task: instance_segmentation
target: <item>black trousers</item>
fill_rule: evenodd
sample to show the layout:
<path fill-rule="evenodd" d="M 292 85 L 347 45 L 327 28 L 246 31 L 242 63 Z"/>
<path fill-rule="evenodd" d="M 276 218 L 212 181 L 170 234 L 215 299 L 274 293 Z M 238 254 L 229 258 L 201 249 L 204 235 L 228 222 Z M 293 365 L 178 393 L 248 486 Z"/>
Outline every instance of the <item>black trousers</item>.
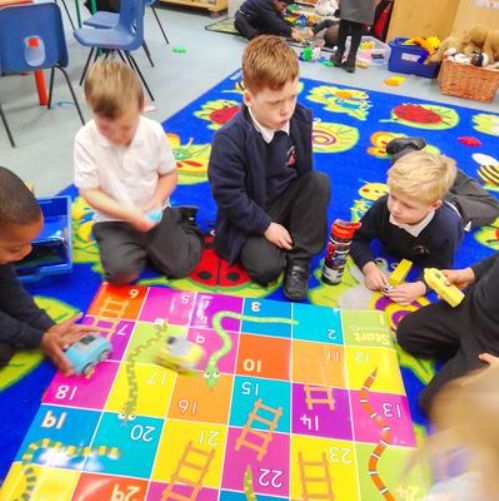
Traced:
<path fill-rule="evenodd" d="M 313 170 L 294 180 L 270 207 L 267 212 L 271 217 L 273 222 L 281 224 L 288 229 L 293 239 L 294 245 L 292 250 L 286 251 L 272 244 L 263 237 L 255 235 L 248 238 L 242 249 L 240 259 L 241 263 L 255 282 L 262 284 L 266 284 L 276 279 L 280 274 L 286 265 L 287 261 L 301 260 L 307 264 L 312 256 L 320 252 L 324 247 L 327 236 L 327 209 L 330 197 L 330 189 L 329 178 L 324 174 Z"/>
<path fill-rule="evenodd" d="M 263 32 L 254 27 L 250 22 L 249 17 L 245 15 L 240 11 L 238 10 L 235 15 L 234 26 L 246 39 L 250 40 L 259 35 Z"/>
<path fill-rule="evenodd" d="M 499 325 L 495 332 L 481 320 L 480 316 L 474 307 L 472 297 L 468 291 L 462 303 L 458 307 L 453 308 L 443 301 L 429 305 L 407 316 L 402 320 L 397 329 L 397 340 L 401 347 L 409 353 L 417 357 L 440 360 L 444 362 L 441 369 L 421 393 L 420 398 L 420 407 L 428 413 L 434 397 L 446 382 L 462 376 L 473 370 L 487 366 L 477 356 L 485 351 L 499 357 Z"/>
<path fill-rule="evenodd" d="M 99 247 L 101 260 L 105 273 L 106 280 L 114 284 L 121 284 L 133 282 L 137 279 L 148 261 L 160 272 L 169 277 L 181 278 L 188 275 L 199 262 L 202 249 L 202 236 L 198 227 L 191 223 L 182 221 L 180 214 L 176 209 L 166 208 L 163 212 L 162 220 L 156 227 L 146 233 L 138 231 L 129 224 L 124 222 L 108 222 L 96 223 L 93 228 L 93 233 Z"/>
<path fill-rule="evenodd" d="M 359 48 L 364 27 L 362 23 L 344 20 L 340 20 L 338 38 L 338 53 L 342 58 L 345 51 L 346 39 L 350 34 L 351 40 L 347 63 L 351 65 L 355 65 L 356 55 Z"/>

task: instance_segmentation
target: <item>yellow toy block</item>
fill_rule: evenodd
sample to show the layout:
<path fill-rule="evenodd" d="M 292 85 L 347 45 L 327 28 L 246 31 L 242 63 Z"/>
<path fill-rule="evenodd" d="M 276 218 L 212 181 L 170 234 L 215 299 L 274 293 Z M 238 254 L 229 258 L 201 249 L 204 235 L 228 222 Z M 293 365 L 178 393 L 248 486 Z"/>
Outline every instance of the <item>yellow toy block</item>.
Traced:
<path fill-rule="evenodd" d="M 447 280 L 444 274 L 440 270 L 433 268 L 426 268 L 424 271 L 424 279 L 427 285 L 439 295 L 439 297 L 445 301 L 454 308 L 460 304 L 464 298 L 464 294 L 459 288 L 454 285 L 447 285 Z"/>
<path fill-rule="evenodd" d="M 393 287 L 400 285 L 404 282 L 411 269 L 413 264 L 410 260 L 402 259 L 395 269 L 390 275 L 388 279 L 389 284 Z"/>

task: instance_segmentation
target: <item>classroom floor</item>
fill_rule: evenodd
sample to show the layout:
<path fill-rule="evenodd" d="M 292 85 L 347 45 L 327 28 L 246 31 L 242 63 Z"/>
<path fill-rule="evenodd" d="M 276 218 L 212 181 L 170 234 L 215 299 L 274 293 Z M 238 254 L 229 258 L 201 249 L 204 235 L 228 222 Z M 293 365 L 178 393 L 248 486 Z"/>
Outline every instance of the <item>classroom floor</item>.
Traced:
<path fill-rule="evenodd" d="M 151 11 L 147 9 L 145 33 L 156 67 L 151 68 L 142 51 L 138 51 L 137 59 L 156 98 L 157 110 L 147 115 L 161 122 L 174 114 L 239 67 L 245 41 L 240 37 L 206 31 L 204 26 L 214 21 L 206 11 L 194 9 L 183 9 L 161 6 L 157 10 L 170 40 L 170 45 L 166 46 Z M 52 195 L 72 183 L 72 149 L 74 136 L 81 125 L 62 76 L 58 75 L 54 97 L 55 107 L 49 111 L 44 107 L 38 105 L 32 76 L 3 77 L 0 84 L 0 99 L 18 147 L 11 148 L 4 129 L 0 126 L 0 164 L 15 170 L 23 179 L 34 181 L 37 196 Z M 366 70 L 359 69 L 353 76 L 341 70 L 316 63 L 300 63 L 303 76 L 312 79 L 404 95 L 494 112 L 499 112 L 498 100 L 493 105 L 442 96 L 435 81 L 411 76 L 399 87 L 389 87 L 382 81 L 392 74 L 382 67 L 372 67 Z M 69 73 L 83 103 L 81 88 L 77 86 L 88 51 L 78 45 L 72 34 L 67 18 L 64 14 L 70 63 Z M 174 47 L 186 48 L 186 53 L 174 53 Z M 83 106 L 85 117 L 90 118 L 89 110 Z M 71 12 L 74 12 L 72 1 L 68 0 Z"/>

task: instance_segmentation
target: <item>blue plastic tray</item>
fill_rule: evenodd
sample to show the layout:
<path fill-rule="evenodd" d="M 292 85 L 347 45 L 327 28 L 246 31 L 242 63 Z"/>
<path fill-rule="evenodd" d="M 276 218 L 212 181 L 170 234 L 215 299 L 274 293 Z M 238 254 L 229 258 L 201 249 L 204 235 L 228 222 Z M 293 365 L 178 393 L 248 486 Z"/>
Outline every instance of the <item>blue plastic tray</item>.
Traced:
<path fill-rule="evenodd" d="M 389 71 L 406 74 L 411 74 L 428 78 L 436 78 L 440 65 L 439 63 L 422 64 L 429 53 L 426 50 L 416 46 L 408 45 L 402 45 L 408 38 L 396 38 L 388 43 L 391 48 L 391 52 L 388 64 Z"/>
<path fill-rule="evenodd" d="M 73 267 L 72 246 L 71 200 L 69 196 L 54 196 L 56 197 L 38 198 L 37 200 L 41 208 L 45 222 L 41 235 L 33 243 L 33 251 L 15 266 L 19 279 L 26 283 L 35 282 L 45 277 L 70 273 Z"/>

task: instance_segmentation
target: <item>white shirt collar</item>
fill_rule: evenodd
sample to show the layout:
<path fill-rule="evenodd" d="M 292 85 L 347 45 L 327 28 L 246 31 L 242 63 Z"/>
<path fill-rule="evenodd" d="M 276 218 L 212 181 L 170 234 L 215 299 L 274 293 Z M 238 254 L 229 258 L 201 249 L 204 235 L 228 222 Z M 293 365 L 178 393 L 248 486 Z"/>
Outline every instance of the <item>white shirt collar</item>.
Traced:
<path fill-rule="evenodd" d="M 95 127 L 95 131 L 97 135 L 97 139 L 102 146 L 109 147 L 117 147 L 122 146 L 120 147 L 126 148 L 133 145 L 140 145 L 144 143 L 145 139 L 145 132 L 143 122 L 143 117 L 141 116 L 139 120 L 135 134 L 131 142 L 128 146 L 116 145 L 110 141 L 100 133 L 94 120 Z"/>
<path fill-rule="evenodd" d="M 260 133 L 264 141 L 268 144 L 270 144 L 274 137 L 276 130 L 268 128 L 263 126 L 257 121 L 252 112 L 251 108 L 248 107 L 248 110 L 253 123 L 254 128 Z M 290 123 L 289 121 L 281 128 L 277 130 L 282 131 L 289 135 L 290 127 Z"/>
<path fill-rule="evenodd" d="M 435 211 L 433 210 L 421 221 L 419 223 L 412 225 L 401 223 L 395 220 L 391 214 L 390 215 L 389 222 L 394 225 L 406 231 L 414 237 L 418 237 L 424 229 L 431 221 L 435 215 Z"/>

